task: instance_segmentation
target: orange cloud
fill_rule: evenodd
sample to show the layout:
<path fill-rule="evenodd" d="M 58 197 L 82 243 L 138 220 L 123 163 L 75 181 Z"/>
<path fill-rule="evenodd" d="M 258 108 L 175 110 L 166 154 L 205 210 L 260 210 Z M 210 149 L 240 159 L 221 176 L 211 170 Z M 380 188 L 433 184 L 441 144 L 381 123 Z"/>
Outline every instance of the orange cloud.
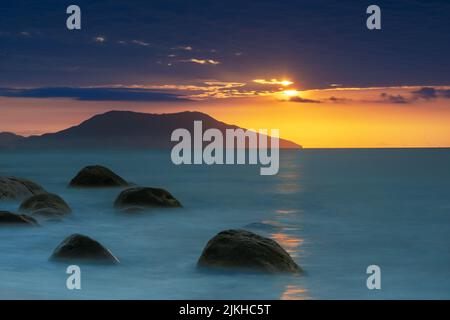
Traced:
<path fill-rule="evenodd" d="M 269 79 L 271 80 L 261 79 L 257 79 L 253 80 L 254 83 L 266 85 L 277 85 L 288 86 L 294 84 L 294 82 L 287 80 Z"/>

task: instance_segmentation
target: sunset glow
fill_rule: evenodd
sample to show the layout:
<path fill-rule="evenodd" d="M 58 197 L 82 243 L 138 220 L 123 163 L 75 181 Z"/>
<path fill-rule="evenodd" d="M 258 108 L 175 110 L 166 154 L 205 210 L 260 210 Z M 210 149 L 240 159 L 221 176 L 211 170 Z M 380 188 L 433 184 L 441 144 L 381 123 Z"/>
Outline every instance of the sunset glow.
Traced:
<path fill-rule="evenodd" d="M 132 110 L 141 112 L 162 113 L 195 110 L 204 112 L 224 122 L 248 128 L 279 128 L 281 137 L 292 140 L 308 148 L 393 147 L 443 147 L 450 146 L 450 115 L 449 100 L 437 97 L 432 99 L 420 98 L 411 92 L 417 92 L 422 87 L 392 88 L 348 88 L 297 91 L 293 89 L 280 91 L 276 86 L 271 94 L 266 88 L 245 93 L 246 84 L 241 83 L 231 84 L 211 83 L 212 87 L 166 86 L 171 92 L 180 90 L 189 93 L 193 90 L 205 90 L 204 98 L 194 101 L 187 101 L 181 104 L 174 102 L 151 102 L 101 101 L 80 101 L 72 99 L 14 98 L 0 98 L 0 108 L 3 108 L 0 124 L 3 131 L 9 131 L 24 135 L 39 134 L 61 130 L 79 123 L 96 114 L 109 110 Z M 444 92 L 448 87 L 440 87 L 437 92 Z M 399 103 L 399 95 L 405 99 L 405 103 Z M 290 101 L 293 97 L 298 99 Z"/>
<path fill-rule="evenodd" d="M 68 41 L 66 31 L 53 31 L 54 25 L 44 30 L 22 30 L 24 24 L 5 26 L 0 33 L 0 40 L 4 46 L 0 84 L 0 132 L 11 132 L 26 136 L 58 131 L 80 123 L 92 116 L 112 110 L 131 110 L 150 113 L 167 113 L 185 111 L 200 111 L 226 123 L 254 129 L 280 129 L 280 137 L 292 140 L 307 148 L 394 147 L 450 147 L 450 83 L 448 79 L 448 49 L 443 39 L 447 33 L 440 29 L 433 34 L 424 35 L 426 28 L 405 31 L 428 43 L 412 47 L 401 34 L 392 38 L 381 36 L 368 41 L 367 37 L 376 33 L 355 33 L 353 37 L 342 37 L 332 29 L 326 30 L 326 41 L 313 30 L 323 30 L 319 18 L 311 20 L 307 14 L 300 20 L 290 9 L 274 3 L 286 21 L 264 21 L 269 25 L 258 33 L 253 32 L 260 21 L 260 15 L 245 10 L 248 20 L 241 20 L 243 28 L 236 32 L 235 25 L 217 25 L 215 20 L 198 24 L 186 16 L 168 16 L 161 21 L 153 10 L 145 11 L 147 18 L 141 21 L 138 28 L 129 27 L 134 20 L 119 26 L 108 24 L 94 31 L 87 29 L 71 35 L 81 35 Z M 430 53 L 424 49 L 432 45 L 438 46 L 430 59 L 423 59 Z M 419 66 L 405 68 L 404 56 Z M 156 21 L 159 32 L 144 21 Z M 299 45 L 292 39 L 302 38 Z M 354 19 L 347 10 L 348 19 Z"/>
<path fill-rule="evenodd" d="M 276 78 L 274 78 L 269 80 L 261 79 L 256 79 L 252 81 L 259 84 L 271 85 L 275 85 L 288 86 L 293 84 L 294 82 L 285 79 L 283 80 L 279 80 Z"/>
<path fill-rule="evenodd" d="M 298 95 L 300 93 L 296 90 L 292 89 L 291 90 L 287 90 L 283 91 L 283 94 L 289 97 L 293 97 Z"/>

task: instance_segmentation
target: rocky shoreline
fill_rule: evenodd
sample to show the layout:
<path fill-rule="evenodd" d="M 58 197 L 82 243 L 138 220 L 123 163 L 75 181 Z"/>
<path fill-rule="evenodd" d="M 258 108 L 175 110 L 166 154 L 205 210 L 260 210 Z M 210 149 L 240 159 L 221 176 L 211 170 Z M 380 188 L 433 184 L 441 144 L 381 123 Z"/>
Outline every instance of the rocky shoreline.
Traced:
<path fill-rule="evenodd" d="M 299 273 L 303 271 L 286 251 L 275 241 L 247 230 L 223 230 L 208 241 L 197 262 L 198 269 L 213 269 L 270 273 Z M 38 226 L 45 227 L 46 219 L 62 219 L 66 216 L 72 214 L 72 208 L 58 195 L 47 192 L 43 187 L 36 183 L 26 179 L 15 177 L 0 177 L 0 206 L 2 201 L 21 201 L 16 213 L 5 211 L 0 211 L 0 227 L 13 225 L 20 226 Z M 132 213 L 179 208 L 183 207 L 179 200 L 174 197 L 170 192 L 162 188 L 139 186 L 131 184 L 108 168 L 96 165 L 83 168 L 68 184 L 68 188 L 117 188 L 121 189 L 112 206 L 120 212 L 125 213 Z M 82 234 L 72 234 L 62 241 L 50 256 L 49 261 L 67 261 L 85 263 L 98 263 L 117 264 L 121 262 L 110 250 L 94 239 Z"/>

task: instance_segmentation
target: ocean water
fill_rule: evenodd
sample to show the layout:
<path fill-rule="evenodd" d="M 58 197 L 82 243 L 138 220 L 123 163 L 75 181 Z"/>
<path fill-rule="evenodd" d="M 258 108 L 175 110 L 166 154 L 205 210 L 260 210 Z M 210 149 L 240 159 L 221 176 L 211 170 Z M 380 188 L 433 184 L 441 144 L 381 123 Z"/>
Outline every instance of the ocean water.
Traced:
<path fill-rule="evenodd" d="M 169 153 L 162 151 L 66 151 L 0 152 L 0 175 L 15 175 L 33 180 L 63 197 L 73 209 L 72 215 L 61 221 L 43 222 L 40 228 L 0 228 L 0 298 L 5 299 L 419 299 L 450 299 L 450 149 L 413 149 L 361 150 L 306 150 L 281 152 L 280 174 L 273 176 L 260 176 L 258 166 L 176 166 L 171 164 Z M 253 273 L 207 272 L 196 269 L 196 262 L 208 240 L 219 232 L 231 228 L 246 228 L 275 240 L 286 249 L 306 272 L 301 275 L 268 275 Z M 121 189 L 87 190 L 67 188 L 68 181 L 83 167 L 91 164 L 104 164 L 126 179 L 139 185 L 165 187 L 184 204 L 185 208 L 177 210 L 158 209 L 141 214 L 125 214 L 114 211 L 111 205 Z M 66 287 L 66 264 L 50 262 L 48 258 L 59 243 L 71 233 L 81 233 L 92 237 L 108 247 L 122 262 L 116 266 L 81 265 L 82 289 L 70 291 Z M 368 290 L 366 286 L 366 267 L 373 264 L 381 267 L 381 290 Z M 16 210 L 19 204 L 12 202 L 0 202 L 0 210 Z"/>

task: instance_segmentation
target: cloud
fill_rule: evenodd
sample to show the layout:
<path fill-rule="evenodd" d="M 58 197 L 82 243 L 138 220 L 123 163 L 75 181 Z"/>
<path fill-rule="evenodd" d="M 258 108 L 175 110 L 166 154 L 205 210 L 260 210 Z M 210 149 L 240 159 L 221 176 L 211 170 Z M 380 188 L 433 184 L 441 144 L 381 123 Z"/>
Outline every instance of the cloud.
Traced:
<path fill-rule="evenodd" d="M 287 80 L 269 79 L 271 80 L 261 79 L 256 79 L 252 81 L 255 83 L 265 85 L 277 85 L 288 86 L 294 84 L 294 82 Z"/>
<path fill-rule="evenodd" d="M 366 87 L 356 88 L 352 87 L 348 88 L 343 87 L 339 87 L 320 89 L 307 90 L 306 92 L 310 92 L 321 95 L 321 93 L 329 92 L 344 93 L 344 96 L 333 96 L 326 98 L 321 98 L 320 102 L 347 103 L 353 102 L 358 103 L 378 103 L 401 104 L 413 104 L 422 101 L 431 101 L 435 99 L 450 99 L 450 86 L 445 86 L 429 87 L 425 86 L 421 87 L 415 86 L 398 86 L 394 87 Z M 345 96 L 345 92 L 357 92 L 357 95 L 353 94 L 350 99 Z M 380 91 L 380 93 L 376 95 L 366 95 L 371 91 Z"/>
<path fill-rule="evenodd" d="M 405 104 L 410 102 L 410 100 L 401 95 L 392 95 L 385 93 L 381 93 L 380 95 L 382 99 L 383 100 L 379 102 L 393 103 L 400 104 Z"/>
<path fill-rule="evenodd" d="M 93 38 L 94 42 L 98 43 L 102 43 L 106 42 L 106 38 L 103 36 L 98 36 Z"/>
<path fill-rule="evenodd" d="M 423 99 L 428 100 L 433 99 L 437 97 L 437 91 L 435 88 L 431 87 L 423 87 L 418 90 L 412 92 L 413 96 L 419 99 Z"/>
<path fill-rule="evenodd" d="M 352 101 L 351 99 L 338 97 L 332 96 L 329 99 L 328 97 L 328 101 L 335 103 L 344 103 Z"/>
<path fill-rule="evenodd" d="M 424 87 L 412 92 L 415 98 L 428 100 L 437 98 L 438 94 L 438 92 L 435 88 L 431 87 Z"/>
<path fill-rule="evenodd" d="M 180 61 L 183 62 L 189 62 L 197 64 L 206 65 L 216 65 L 220 64 L 220 62 L 216 60 L 210 59 L 200 59 L 192 58 L 192 59 Z"/>
<path fill-rule="evenodd" d="M 150 102 L 173 101 L 188 101 L 189 99 L 178 94 L 170 93 L 138 88 L 121 88 L 85 87 L 81 88 L 73 87 L 42 87 L 40 88 L 25 89 L 9 88 L 0 88 L 0 96 L 6 97 L 23 98 L 68 98 L 83 101 L 133 101 Z"/>
<path fill-rule="evenodd" d="M 179 50 L 188 51 L 192 51 L 193 49 L 193 47 L 189 46 L 180 46 L 171 48 L 173 50 Z"/>
<path fill-rule="evenodd" d="M 257 96 L 269 96 L 274 94 L 274 91 L 262 91 L 254 90 L 251 88 L 247 88 L 247 83 L 241 82 L 226 81 L 208 80 L 210 81 L 195 82 L 187 84 L 165 84 L 143 85 L 139 85 L 127 86 L 129 87 L 150 89 L 159 91 L 176 93 L 188 99 L 193 100 L 221 99 L 232 98 L 254 97 Z"/>
<path fill-rule="evenodd" d="M 144 41 L 138 40 L 132 40 L 131 42 L 134 44 L 141 46 L 146 46 L 144 47 L 150 46 L 150 44 Z"/>
<path fill-rule="evenodd" d="M 450 87 L 406 87 L 401 92 L 399 88 L 378 88 L 379 94 L 366 96 L 363 92 L 357 96 L 349 96 L 342 94 L 345 90 L 341 88 L 308 90 L 303 93 L 312 94 L 306 98 L 301 97 L 301 92 L 296 90 L 287 90 L 278 84 L 275 88 L 262 88 L 260 82 L 251 81 L 245 82 L 212 80 L 208 80 L 169 84 L 165 83 L 143 84 L 107 84 L 103 86 L 83 87 L 50 87 L 22 88 L 0 87 L 0 97 L 25 98 L 66 98 L 84 101 L 137 101 L 148 102 L 179 101 L 192 101 L 216 99 L 255 97 L 271 97 L 275 100 L 309 104 L 328 103 L 342 104 L 349 103 L 370 103 L 405 104 L 431 100 L 423 97 L 450 98 Z M 323 93 L 335 91 L 337 95 L 323 95 Z M 273 84 L 276 79 L 266 81 Z M 359 92 L 365 89 L 360 87 Z M 428 88 L 433 90 L 422 90 Z"/>
<path fill-rule="evenodd" d="M 321 101 L 317 100 L 302 98 L 298 96 L 297 96 L 289 98 L 291 99 L 288 100 L 292 102 L 303 103 L 321 103 Z"/>
<path fill-rule="evenodd" d="M 423 87 L 417 90 L 413 91 L 412 92 L 413 98 L 416 99 L 432 100 L 437 98 L 441 98 L 450 99 L 450 89 L 442 89 L 431 87 Z"/>

